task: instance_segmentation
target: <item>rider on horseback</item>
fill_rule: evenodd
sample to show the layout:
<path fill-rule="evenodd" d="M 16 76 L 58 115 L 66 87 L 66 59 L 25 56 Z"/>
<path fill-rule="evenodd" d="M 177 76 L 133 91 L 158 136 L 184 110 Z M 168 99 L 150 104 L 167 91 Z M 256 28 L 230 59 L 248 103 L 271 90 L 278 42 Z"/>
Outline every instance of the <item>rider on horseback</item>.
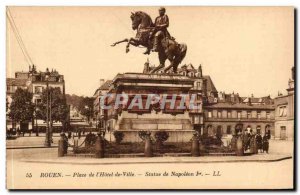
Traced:
<path fill-rule="evenodd" d="M 164 37 L 171 38 L 171 37 L 167 29 L 169 25 L 169 19 L 167 15 L 165 13 L 166 11 L 164 7 L 161 7 L 159 10 L 159 15 L 155 20 L 155 27 L 154 31 L 150 33 L 149 42 L 150 43 L 154 34 L 154 41 L 152 50 L 153 52 L 157 52 L 158 50 L 158 44 L 161 43 L 162 38 Z M 146 52 L 143 53 L 149 55 L 151 50 L 151 45 L 153 44 L 148 44 L 148 46 Z"/>
<path fill-rule="evenodd" d="M 134 37 L 126 38 L 123 40 L 115 42 L 110 46 L 115 46 L 118 44 L 126 42 L 126 53 L 128 53 L 130 45 L 132 45 L 136 47 L 141 46 L 147 47 L 148 51 L 144 53 L 149 54 L 152 47 L 152 42 L 154 39 L 154 46 L 153 50 L 158 52 L 159 65 L 150 71 L 150 73 L 156 73 L 163 68 L 163 70 L 166 74 L 172 67 L 172 72 L 176 74 L 178 66 L 186 56 L 187 49 L 187 45 L 184 43 L 177 43 L 173 37 L 171 37 L 167 30 L 169 23 L 168 16 L 164 14 L 166 9 L 162 8 L 159 10 L 160 16 L 156 18 L 154 25 L 151 18 L 147 13 L 140 11 L 132 13 L 130 17 L 132 21 L 132 29 L 137 31 L 136 36 Z M 170 65 L 164 69 L 166 60 L 170 60 Z"/>

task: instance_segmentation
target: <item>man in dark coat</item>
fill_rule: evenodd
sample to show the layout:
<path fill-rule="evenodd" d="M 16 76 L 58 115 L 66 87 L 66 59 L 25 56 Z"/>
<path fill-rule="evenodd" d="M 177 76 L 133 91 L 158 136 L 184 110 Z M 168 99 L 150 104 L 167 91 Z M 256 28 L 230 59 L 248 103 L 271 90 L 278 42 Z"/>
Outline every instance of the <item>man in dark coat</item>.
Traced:
<path fill-rule="evenodd" d="M 82 138 L 81 137 L 81 130 L 79 128 L 78 135 L 78 139 Z"/>
<path fill-rule="evenodd" d="M 162 38 L 165 37 L 171 38 L 171 37 L 167 29 L 169 26 L 169 19 L 167 15 L 165 14 L 166 10 L 163 6 L 159 10 L 159 15 L 160 16 L 156 17 L 154 25 L 155 25 L 155 29 L 150 36 L 150 39 L 151 41 L 154 34 L 154 39 L 152 51 L 154 52 L 158 52 L 158 46 L 161 42 Z M 150 43 L 148 48 L 147 46 L 147 50 L 143 53 L 149 55 L 150 53 Z"/>
<path fill-rule="evenodd" d="M 266 134 L 264 135 L 262 140 L 263 144 L 263 153 L 265 150 L 267 154 L 269 150 L 269 138 L 268 140 L 269 136 L 268 133 L 264 133 Z"/>
<path fill-rule="evenodd" d="M 71 139 L 72 135 L 72 132 L 70 131 L 68 131 L 68 139 Z"/>
<path fill-rule="evenodd" d="M 64 142 L 64 154 L 67 154 L 68 148 L 68 138 L 65 133 L 62 133 L 63 138 Z"/>
<path fill-rule="evenodd" d="M 256 136 L 256 141 L 258 149 L 258 151 L 259 149 L 261 153 L 262 151 L 262 137 L 259 131 L 258 134 Z"/>

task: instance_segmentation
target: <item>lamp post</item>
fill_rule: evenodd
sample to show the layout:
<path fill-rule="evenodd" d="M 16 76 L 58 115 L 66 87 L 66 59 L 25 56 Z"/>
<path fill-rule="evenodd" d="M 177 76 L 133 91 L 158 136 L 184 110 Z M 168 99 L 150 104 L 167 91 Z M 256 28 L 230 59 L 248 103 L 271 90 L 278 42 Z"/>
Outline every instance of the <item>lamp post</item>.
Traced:
<path fill-rule="evenodd" d="M 37 99 L 35 102 L 35 126 L 36 136 L 39 136 L 39 133 L 37 121 Z"/>
<path fill-rule="evenodd" d="M 46 130 L 45 143 L 45 147 L 51 147 L 51 140 L 50 136 L 51 134 L 49 126 L 49 106 L 50 108 L 49 103 L 49 71 L 46 71 L 45 77 L 46 81 L 46 100 L 47 98 L 46 105 Z"/>
<path fill-rule="evenodd" d="M 96 129 L 97 131 L 99 127 L 98 124 L 98 113 L 95 113 L 96 117 Z"/>

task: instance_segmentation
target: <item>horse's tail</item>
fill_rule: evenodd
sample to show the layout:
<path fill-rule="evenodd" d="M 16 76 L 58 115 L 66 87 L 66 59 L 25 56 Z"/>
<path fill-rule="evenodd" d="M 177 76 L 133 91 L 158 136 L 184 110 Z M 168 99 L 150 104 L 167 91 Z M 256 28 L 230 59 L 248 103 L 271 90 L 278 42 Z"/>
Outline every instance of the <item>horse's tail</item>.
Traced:
<path fill-rule="evenodd" d="M 181 43 L 179 44 L 180 46 L 180 53 L 178 59 L 178 64 L 180 64 L 185 57 L 186 55 L 187 49 L 187 45 L 185 43 Z"/>
<path fill-rule="evenodd" d="M 173 62 L 173 71 L 176 72 L 177 72 L 177 69 L 180 63 L 182 62 L 186 55 L 187 49 L 187 45 L 184 43 L 180 43 L 179 45 L 178 43 L 178 47 L 177 54 L 176 53 L 175 58 Z"/>

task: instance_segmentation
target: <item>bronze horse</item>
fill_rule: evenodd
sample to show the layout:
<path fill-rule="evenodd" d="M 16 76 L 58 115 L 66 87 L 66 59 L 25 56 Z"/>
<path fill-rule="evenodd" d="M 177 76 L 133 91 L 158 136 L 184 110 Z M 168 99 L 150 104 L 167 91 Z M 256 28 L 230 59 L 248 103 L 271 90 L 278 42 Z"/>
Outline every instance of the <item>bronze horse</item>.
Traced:
<path fill-rule="evenodd" d="M 127 42 L 126 53 L 129 52 L 129 46 L 132 45 L 137 47 L 138 46 L 151 47 L 153 42 L 150 37 L 152 37 L 151 34 L 155 31 L 155 27 L 150 16 L 144 12 L 138 11 L 139 12 L 131 13 L 132 29 L 137 31 L 135 38 L 130 38 L 119 41 L 112 44 L 111 46 L 114 46 L 120 43 Z M 187 44 L 183 43 L 178 44 L 175 40 L 171 39 L 166 36 L 165 35 L 158 48 L 158 53 L 160 65 L 152 70 L 151 69 L 151 73 L 154 73 L 165 67 L 165 62 L 167 58 L 170 62 L 170 65 L 164 69 L 164 72 L 168 72 L 173 66 L 173 72 L 176 73 L 178 65 L 181 63 L 185 56 L 187 51 Z"/>

